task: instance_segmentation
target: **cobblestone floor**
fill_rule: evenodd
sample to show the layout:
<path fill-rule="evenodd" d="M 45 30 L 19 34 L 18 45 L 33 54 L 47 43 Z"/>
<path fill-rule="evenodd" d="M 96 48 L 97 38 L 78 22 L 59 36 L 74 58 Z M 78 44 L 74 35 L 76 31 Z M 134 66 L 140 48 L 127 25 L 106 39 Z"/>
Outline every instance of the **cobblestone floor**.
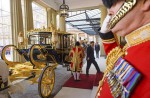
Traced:
<path fill-rule="evenodd" d="M 62 67 L 62 65 L 59 65 L 55 70 L 55 76 L 56 76 L 54 88 L 52 93 L 50 97 L 50 98 L 54 98 L 55 95 L 59 92 L 62 87 L 62 86 L 71 76 L 71 72 L 66 70 L 66 67 Z M 32 84 L 34 85 L 27 86 L 27 88 L 25 92 L 22 93 L 24 94 L 16 93 L 11 95 L 11 98 L 40 98 L 39 94 L 38 93 L 38 85 L 36 84 Z"/>

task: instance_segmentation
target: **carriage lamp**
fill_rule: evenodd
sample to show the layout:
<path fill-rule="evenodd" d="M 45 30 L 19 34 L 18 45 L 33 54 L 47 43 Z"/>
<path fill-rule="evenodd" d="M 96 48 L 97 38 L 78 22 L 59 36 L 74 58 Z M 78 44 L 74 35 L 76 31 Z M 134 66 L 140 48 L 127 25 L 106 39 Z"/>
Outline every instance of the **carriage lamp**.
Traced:
<path fill-rule="evenodd" d="M 24 39 L 23 32 L 19 32 L 18 37 L 18 44 L 20 48 L 22 48 L 24 43 Z"/>
<path fill-rule="evenodd" d="M 63 17 L 68 17 L 69 6 L 65 4 L 65 0 L 63 0 L 63 4 L 61 5 L 59 9 L 60 11 L 60 16 Z"/>
<path fill-rule="evenodd" d="M 19 32 L 18 39 L 18 43 L 22 44 L 23 42 L 23 32 Z"/>

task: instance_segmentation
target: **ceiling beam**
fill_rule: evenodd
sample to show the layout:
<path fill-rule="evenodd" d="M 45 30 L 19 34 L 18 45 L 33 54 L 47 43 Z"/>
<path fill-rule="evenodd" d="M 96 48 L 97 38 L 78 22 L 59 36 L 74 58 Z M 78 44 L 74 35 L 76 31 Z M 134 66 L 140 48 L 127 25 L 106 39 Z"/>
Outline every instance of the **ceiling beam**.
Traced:
<path fill-rule="evenodd" d="M 73 25 L 72 23 L 68 22 L 66 23 L 77 29 L 80 29 L 78 27 Z"/>
<path fill-rule="evenodd" d="M 92 19 L 90 18 L 86 12 L 85 11 L 86 18 L 89 19 L 91 25 L 93 30 L 98 34 L 97 30 L 95 29 L 93 23 L 92 24 Z"/>
<path fill-rule="evenodd" d="M 91 25 L 89 24 L 83 24 L 79 25 L 73 25 L 76 26 L 82 26 Z M 101 25 L 98 23 L 96 24 L 92 24 L 95 25 Z"/>
<path fill-rule="evenodd" d="M 88 15 L 86 9 L 85 12 L 82 12 L 77 14 L 77 13 L 74 15 L 72 15 L 66 19 L 66 23 L 67 23 L 73 27 L 75 27 L 75 28 L 87 33 L 88 33 L 92 30 L 91 34 L 93 31 L 93 34 L 98 34 L 98 30 L 100 26 L 100 18 L 91 18 L 97 15 L 101 13 L 99 13 L 97 14 L 92 16 L 92 17 L 91 17 Z M 76 18 L 75 20 L 73 19 L 71 20 L 71 17 L 73 17 L 81 14 L 85 14 L 86 19 L 85 17 L 85 19 Z M 82 21 L 85 21 L 89 24 L 82 24 Z M 79 24 L 74 25 L 73 21 L 74 22 L 77 22 Z M 85 27 L 80 27 L 83 26 Z M 68 20 L 69 18 L 70 20 Z M 89 27 L 90 26 L 92 27 Z"/>
<path fill-rule="evenodd" d="M 91 21 L 96 20 L 100 21 L 100 18 L 93 18 L 91 19 L 85 19 L 75 20 L 65 21 L 67 22 L 71 22 L 84 21 Z"/>
<path fill-rule="evenodd" d="M 69 22 L 66 24 L 68 24 L 77 29 L 88 34 L 87 32 L 83 30 L 78 28 L 78 27 L 73 25 L 73 24 Z"/>
<path fill-rule="evenodd" d="M 79 13 L 77 15 L 77 13 L 74 15 L 72 15 L 66 18 L 68 18 L 72 17 L 82 14 L 86 13 L 84 12 Z"/>
<path fill-rule="evenodd" d="M 83 29 L 94 28 L 101 28 L 99 27 L 84 27 L 82 28 L 77 28 L 79 29 Z"/>

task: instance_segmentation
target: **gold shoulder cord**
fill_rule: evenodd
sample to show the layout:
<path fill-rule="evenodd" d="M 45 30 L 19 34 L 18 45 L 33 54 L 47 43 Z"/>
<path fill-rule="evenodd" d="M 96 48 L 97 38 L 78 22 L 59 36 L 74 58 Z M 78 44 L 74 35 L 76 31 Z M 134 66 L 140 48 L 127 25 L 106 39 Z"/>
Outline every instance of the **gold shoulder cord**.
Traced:
<path fill-rule="evenodd" d="M 114 65 L 118 59 L 120 57 L 124 57 L 126 50 L 130 47 L 135 46 L 139 44 L 143 43 L 150 40 L 150 23 L 132 32 L 125 37 L 125 38 L 127 42 L 127 43 L 123 48 L 122 50 L 120 47 L 117 47 L 111 50 L 107 57 L 106 62 L 107 67 L 105 71 L 102 79 L 99 83 L 98 90 L 96 94 L 95 98 L 97 98 L 97 96 L 100 96 L 100 93 L 102 89 L 102 86 L 105 80 L 105 78 L 109 72 L 113 69 Z M 120 19 L 130 10 L 131 10 L 132 7 L 136 4 L 136 0 L 126 0 L 126 1 L 123 6 L 124 7 L 120 9 L 117 13 L 120 13 L 120 15 L 118 15 L 114 16 L 118 18 L 114 18 L 114 20 L 112 19 L 114 21 L 110 22 L 113 23 L 109 26 L 112 27 L 117 23 L 117 19 L 119 21 L 118 19 Z M 120 16 L 123 12 L 124 13 L 122 17 Z M 130 6 L 131 8 L 129 8 Z M 125 10 L 125 14 L 124 12 Z M 120 11 L 121 10 L 123 11 Z"/>
<path fill-rule="evenodd" d="M 132 32 L 125 37 L 125 38 L 127 42 L 127 43 L 123 48 L 122 50 L 120 47 L 117 47 L 111 50 L 107 57 L 106 62 L 107 67 L 104 73 L 104 75 L 102 79 L 99 83 L 98 90 L 96 95 L 95 98 L 100 95 L 100 92 L 102 89 L 103 82 L 105 81 L 105 78 L 109 72 L 113 69 L 114 65 L 119 58 L 120 57 L 124 57 L 125 55 L 126 50 L 130 47 L 138 45 L 148 41 L 150 41 L 150 23 Z"/>
<path fill-rule="evenodd" d="M 113 69 L 114 65 L 119 58 L 120 57 L 124 56 L 124 53 L 120 47 L 117 47 L 115 48 L 111 51 L 110 52 L 107 57 L 106 62 L 107 67 L 105 71 L 102 79 L 99 83 L 98 90 L 96 94 L 95 98 L 100 95 L 100 91 L 102 90 L 102 86 L 105 80 L 104 80 L 107 74 Z"/>
<path fill-rule="evenodd" d="M 137 0 L 126 0 L 124 4 L 123 5 L 116 14 L 111 20 L 109 25 L 111 26 L 108 28 L 112 29 L 124 16 L 136 5 Z"/>

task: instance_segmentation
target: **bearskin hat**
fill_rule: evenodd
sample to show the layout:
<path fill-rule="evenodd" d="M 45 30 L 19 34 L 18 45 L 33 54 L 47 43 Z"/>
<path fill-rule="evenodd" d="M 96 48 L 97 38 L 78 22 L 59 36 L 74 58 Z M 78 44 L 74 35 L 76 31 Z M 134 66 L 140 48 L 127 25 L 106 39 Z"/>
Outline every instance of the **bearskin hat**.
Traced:
<path fill-rule="evenodd" d="M 102 0 L 104 5 L 108 8 L 112 8 L 110 7 L 117 1 L 119 0 Z"/>

